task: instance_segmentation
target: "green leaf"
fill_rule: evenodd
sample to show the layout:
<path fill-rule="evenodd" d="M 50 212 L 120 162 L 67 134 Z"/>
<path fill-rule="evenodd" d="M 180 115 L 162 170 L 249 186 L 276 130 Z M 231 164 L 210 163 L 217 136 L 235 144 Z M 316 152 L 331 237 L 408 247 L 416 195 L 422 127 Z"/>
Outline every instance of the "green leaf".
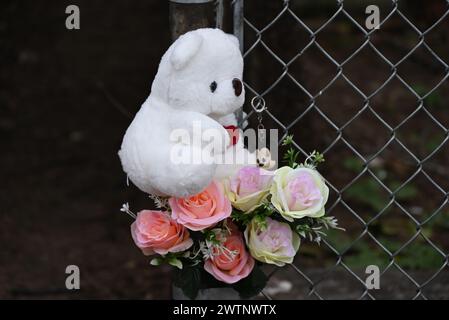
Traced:
<path fill-rule="evenodd" d="M 174 257 L 173 257 L 168 260 L 168 262 L 169 264 L 178 268 L 179 269 L 183 269 L 183 265 L 181 261 L 181 260 L 178 259 Z"/>
<path fill-rule="evenodd" d="M 153 258 L 150 262 L 150 264 L 154 266 L 158 266 L 162 264 L 163 263 L 163 259 L 158 257 L 157 258 Z"/>
<path fill-rule="evenodd" d="M 200 270 L 201 280 L 200 289 L 218 288 L 229 287 L 230 287 L 230 285 L 225 283 L 218 280 L 209 273 L 207 272 L 203 269 Z"/>
<path fill-rule="evenodd" d="M 268 278 L 262 270 L 256 265 L 253 270 L 248 277 L 244 278 L 232 286 L 234 289 L 239 292 L 240 297 L 243 299 L 248 299 L 255 296 L 260 293 L 267 284 Z"/>
<path fill-rule="evenodd" d="M 195 299 L 197 295 L 201 285 L 201 271 L 202 265 L 198 265 L 194 266 L 187 266 L 181 270 L 176 268 L 174 279 L 174 285 L 181 289 L 186 296 L 191 299 Z"/>
<path fill-rule="evenodd" d="M 282 145 L 285 146 L 289 145 L 293 143 L 293 135 L 287 135 L 283 141 L 282 140 Z"/>
<path fill-rule="evenodd" d="M 296 168 L 298 166 L 297 159 L 299 155 L 299 152 L 297 151 L 292 147 L 291 146 L 283 156 L 284 162 L 288 163 L 288 166 L 292 168 Z"/>
<path fill-rule="evenodd" d="M 322 153 L 315 151 L 314 150 L 310 156 L 310 161 L 312 165 L 312 166 L 316 167 L 321 163 L 325 162 L 324 155 Z"/>
<path fill-rule="evenodd" d="M 266 216 L 262 215 L 256 215 L 254 218 L 254 222 L 257 224 L 258 228 L 262 231 L 266 230 L 267 226 Z"/>
<path fill-rule="evenodd" d="M 253 218 L 254 212 L 250 213 L 251 214 L 246 214 L 234 208 L 231 215 L 231 219 L 235 222 L 240 224 L 244 226 L 248 224 L 251 220 Z"/>

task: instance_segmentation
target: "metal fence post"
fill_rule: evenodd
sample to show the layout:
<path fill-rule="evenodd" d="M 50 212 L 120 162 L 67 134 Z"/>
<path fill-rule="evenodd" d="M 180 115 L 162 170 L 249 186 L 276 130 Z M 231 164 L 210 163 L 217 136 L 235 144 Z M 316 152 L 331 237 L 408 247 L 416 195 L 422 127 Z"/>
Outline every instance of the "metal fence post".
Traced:
<path fill-rule="evenodd" d="M 200 28 L 211 27 L 216 27 L 215 10 L 215 0 L 169 0 L 169 22 L 172 41 L 174 41 L 181 35 L 189 31 Z"/>
<path fill-rule="evenodd" d="M 233 26 L 233 34 L 237 37 L 239 41 L 240 51 L 244 54 L 244 13 L 243 9 L 244 1 L 242 0 L 233 0 L 232 3 L 233 7 L 232 9 L 233 23 L 232 28 Z M 240 108 L 236 113 L 237 118 L 238 120 L 239 126 L 243 126 L 244 117 L 243 108 Z"/>
<path fill-rule="evenodd" d="M 233 28 L 234 34 L 239 40 L 240 45 L 240 49 L 243 54 L 244 50 L 244 10 L 243 12 L 244 1 L 242 0 L 234 0 L 233 5 Z"/>

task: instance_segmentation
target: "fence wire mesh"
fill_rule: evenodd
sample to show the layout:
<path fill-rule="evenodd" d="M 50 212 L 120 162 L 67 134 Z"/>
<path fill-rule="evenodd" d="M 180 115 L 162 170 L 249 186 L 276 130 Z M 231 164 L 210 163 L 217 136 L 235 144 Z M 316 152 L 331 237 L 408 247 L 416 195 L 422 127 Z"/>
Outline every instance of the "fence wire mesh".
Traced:
<path fill-rule="evenodd" d="M 313 1 L 253 1 L 233 0 L 234 16 L 234 29 L 242 41 L 244 36 L 245 82 L 248 100 L 255 96 L 266 99 L 268 109 L 264 113 L 265 127 L 279 128 L 281 139 L 290 134 L 295 134 L 295 146 L 305 158 L 314 148 L 321 151 L 327 160 L 322 169 L 331 191 L 326 214 L 336 216 L 347 232 L 328 236 L 317 251 L 305 244 L 294 264 L 275 273 L 278 283 L 285 279 L 292 282 L 297 294 L 279 295 L 283 288 L 264 292 L 265 298 L 282 297 L 377 299 L 385 297 L 423 299 L 443 297 L 440 292 L 448 289 L 448 167 L 449 113 L 444 101 L 447 96 L 449 71 L 447 43 L 448 39 L 449 1 L 414 2 L 410 1 L 370 1 L 357 4 L 353 1 L 317 1 L 322 7 L 317 11 Z M 369 290 L 365 283 L 365 267 L 371 264 L 380 265 L 382 290 Z M 365 7 L 371 4 L 378 4 L 381 12 L 379 29 L 368 30 L 365 25 Z M 257 117 L 248 104 L 245 108 L 250 122 Z M 418 21 L 415 16 L 426 17 Z"/>

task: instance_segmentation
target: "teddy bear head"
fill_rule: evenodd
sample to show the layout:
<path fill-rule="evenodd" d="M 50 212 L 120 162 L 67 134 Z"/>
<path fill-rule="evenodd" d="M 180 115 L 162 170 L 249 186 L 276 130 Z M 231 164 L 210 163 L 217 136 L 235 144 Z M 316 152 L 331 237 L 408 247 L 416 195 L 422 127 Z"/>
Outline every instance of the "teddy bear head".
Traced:
<path fill-rule="evenodd" d="M 243 60 L 237 38 L 218 29 L 207 29 L 191 31 L 179 37 L 170 47 L 161 59 L 158 71 L 152 86 L 152 95 L 164 101 L 173 108 L 199 112 L 206 115 L 217 116 L 228 114 L 236 110 L 243 105 L 245 92 L 242 80 L 243 66 Z"/>

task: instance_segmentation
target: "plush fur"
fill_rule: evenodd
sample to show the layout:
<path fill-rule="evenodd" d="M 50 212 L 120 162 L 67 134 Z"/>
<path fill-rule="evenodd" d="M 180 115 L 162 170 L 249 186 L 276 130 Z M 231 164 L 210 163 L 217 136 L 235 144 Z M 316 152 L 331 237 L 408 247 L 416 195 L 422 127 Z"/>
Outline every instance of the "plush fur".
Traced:
<path fill-rule="evenodd" d="M 183 197 L 198 193 L 208 186 L 214 177 L 221 178 L 233 174 L 244 162 L 255 163 L 255 156 L 244 149 L 242 139 L 234 146 L 230 146 L 229 134 L 222 126 L 227 125 L 236 125 L 234 112 L 244 104 L 244 86 L 239 87 L 238 82 L 242 79 L 243 61 L 236 38 L 217 29 L 199 29 L 184 34 L 172 44 L 162 58 L 148 98 L 142 105 L 125 134 L 119 154 L 123 168 L 131 181 L 144 192 L 158 195 Z M 212 161 L 198 164 L 191 163 L 183 164 L 173 163 L 171 156 L 174 147 L 187 152 L 194 150 L 202 151 L 208 146 L 205 141 L 194 144 L 183 141 L 173 141 L 170 137 L 174 129 L 184 129 L 192 133 L 194 123 L 201 124 L 202 130 L 213 128 L 218 132 L 224 143 L 213 147 Z M 240 158 L 239 164 L 218 165 L 213 159 L 224 156 L 231 160 L 233 152 Z"/>

